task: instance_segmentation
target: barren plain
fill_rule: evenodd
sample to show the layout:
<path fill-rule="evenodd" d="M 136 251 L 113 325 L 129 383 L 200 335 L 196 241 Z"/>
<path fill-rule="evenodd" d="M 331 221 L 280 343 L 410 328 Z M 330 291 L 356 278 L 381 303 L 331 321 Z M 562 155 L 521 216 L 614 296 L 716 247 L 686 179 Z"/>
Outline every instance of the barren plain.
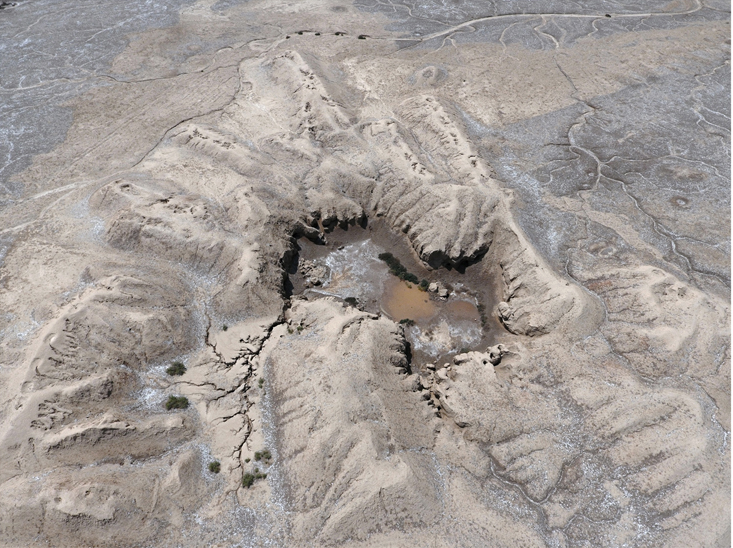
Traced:
<path fill-rule="evenodd" d="M 557 547 L 722 548 L 730 544 L 730 3 L 717 0 L 564 1 L 482 0 L 248 0 L 18 0 L 0 3 L 0 545 L 10 547 Z"/>

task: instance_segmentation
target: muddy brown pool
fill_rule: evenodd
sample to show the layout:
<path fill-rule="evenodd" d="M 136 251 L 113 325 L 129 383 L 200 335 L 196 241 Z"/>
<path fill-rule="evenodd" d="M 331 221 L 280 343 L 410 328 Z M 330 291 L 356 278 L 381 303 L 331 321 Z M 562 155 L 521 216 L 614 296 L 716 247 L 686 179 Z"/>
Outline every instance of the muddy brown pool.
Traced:
<path fill-rule="evenodd" d="M 418 322 L 423 322 L 434 318 L 440 311 L 428 293 L 419 289 L 415 286 L 395 278 L 386 282 L 382 298 L 380 302 L 382 311 L 391 318 L 398 321 L 408 319 Z"/>
<path fill-rule="evenodd" d="M 463 273 L 443 268 L 435 270 L 428 269 L 418 260 L 403 238 L 374 222 L 369 228 L 337 229 L 325 235 L 325 243 L 315 243 L 304 238 L 298 240 L 297 268 L 293 266 L 290 273 L 293 294 L 299 294 L 311 299 L 333 296 L 350 302 L 369 312 L 382 314 L 404 325 L 406 338 L 410 344 L 414 362 L 418 365 L 439 361 L 464 350 L 483 350 L 492 343 L 495 327 L 485 314 L 483 320 L 479 308 L 490 310 L 492 305 L 491 288 L 479 271 L 482 265 L 469 266 Z M 393 275 L 379 254 L 389 251 L 411 272 L 419 278 L 448 290 L 448 296 L 442 299 L 437 292 L 428 291 L 416 284 L 404 281 Z"/>

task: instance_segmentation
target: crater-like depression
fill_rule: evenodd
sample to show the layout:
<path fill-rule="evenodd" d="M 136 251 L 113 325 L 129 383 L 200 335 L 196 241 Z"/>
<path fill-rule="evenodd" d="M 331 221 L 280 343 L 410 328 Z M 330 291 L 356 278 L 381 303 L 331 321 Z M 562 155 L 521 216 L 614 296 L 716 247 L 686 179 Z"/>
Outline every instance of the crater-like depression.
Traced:
<path fill-rule="evenodd" d="M 462 272 L 447 268 L 429 269 L 415 255 L 402 236 L 394 234 L 379 221 L 375 221 L 366 228 L 354 227 L 346 229 L 338 228 L 324 235 L 320 243 L 304 238 L 299 238 L 297 259 L 290 268 L 291 293 L 311 299 L 333 296 L 366 311 L 384 315 L 404 326 L 406 338 L 410 344 L 413 360 L 417 365 L 437 361 L 468 350 L 482 350 L 491 344 L 495 327 L 487 314 L 493 304 L 492 293 L 489 283 L 480 273 L 480 264 L 469 266 Z"/>

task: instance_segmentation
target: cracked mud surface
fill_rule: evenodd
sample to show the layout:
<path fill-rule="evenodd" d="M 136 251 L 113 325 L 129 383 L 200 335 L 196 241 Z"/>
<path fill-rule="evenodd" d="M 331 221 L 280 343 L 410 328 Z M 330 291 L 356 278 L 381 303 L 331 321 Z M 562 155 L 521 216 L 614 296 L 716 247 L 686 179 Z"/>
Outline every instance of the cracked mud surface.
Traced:
<path fill-rule="evenodd" d="M 715 1 L 573 2 L 284 2 L 195 0 L 158 2 L 17 2 L 0 3 L 0 471 L 0 543 L 4 546 L 161 546 L 721 547 L 730 546 L 730 4 Z M 414 294 L 387 274 L 347 277 L 351 241 L 338 242 L 340 227 L 354 232 L 372 228 L 373 243 L 431 282 L 456 285 L 465 275 L 477 308 L 450 313 L 487 316 L 480 343 L 421 356 L 415 327 L 396 322 Z M 304 278 L 323 276 L 318 260 L 343 250 L 332 287 L 302 287 Z M 308 255 L 303 248 L 325 238 L 339 244 Z M 187 398 L 188 408 L 165 410 L 168 397 Z M 165 372 L 174 361 L 186 365 L 182 376 Z"/>

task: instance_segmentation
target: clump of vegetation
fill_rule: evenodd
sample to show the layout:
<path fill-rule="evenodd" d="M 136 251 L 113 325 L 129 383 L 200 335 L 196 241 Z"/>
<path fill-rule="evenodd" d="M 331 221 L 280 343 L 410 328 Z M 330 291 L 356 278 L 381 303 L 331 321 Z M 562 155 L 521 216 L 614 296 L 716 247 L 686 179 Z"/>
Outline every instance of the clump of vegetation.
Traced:
<path fill-rule="evenodd" d="M 464 354 L 469 352 L 470 350 L 468 348 L 464 347 L 460 349 L 459 354 Z"/>
<path fill-rule="evenodd" d="M 414 320 L 407 318 L 405 318 L 401 320 L 400 319 L 399 323 L 407 327 L 413 326 L 415 324 Z"/>
<path fill-rule="evenodd" d="M 227 331 L 228 329 L 228 325 L 224 324 L 222 327 L 223 331 Z"/>
<path fill-rule="evenodd" d="M 345 302 L 351 306 L 356 307 L 358 303 L 357 299 L 354 297 L 348 297 L 344 299 Z"/>
<path fill-rule="evenodd" d="M 264 379 L 262 378 L 261 377 L 258 381 L 258 384 L 260 388 L 262 388 L 264 383 Z"/>
<path fill-rule="evenodd" d="M 298 325 L 297 328 L 298 333 L 301 333 L 303 331 L 303 327 L 302 325 Z"/>
<path fill-rule="evenodd" d="M 378 258 L 386 263 L 391 273 L 402 280 L 416 284 L 420 284 L 420 279 L 415 274 L 411 273 L 402 265 L 400 261 L 389 252 L 379 254 Z"/>
<path fill-rule="evenodd" d="M 266 462 L 271 460 L 272 456 L 269 450 L 265 449 L 261 450 L 263 451 L 259 451 L 255 452 L 254 456 L 254 460 L 257 461 L 261 461 L 261 460 Z"/>
<path fill-rule="evenodd" d="M 415 284 L 419 284 L 419 280 L 416 275 L 415 275 L 411 273 L 407 272 L 401 279 L 405 280 L 406 282 L 410 282 Z"/>
<path fill-rule="evenodd" d="M 184 364 L 179 361 L 174 361 L 166 370 L 167 374 L 173 376 L 180 376 L 184 374 L 187 370 Z"/>
<path fill-rule="evenodd" d="M 255 466 L 253 472 L 248 472 L 244 474 L 242 479 L 242 483 L 244 487 L 248 488 L 252 486 L 256 480 L 260 479 L 264 479 L 267 477 L 267 473 L 261 472 L 259 468 Z M 263 450 L 263 451 L 255 453 L 255 460 L 258 461 L 262 459 L 269 460 L 271 456 L 268 450 Z M 249 462 L 251 459 L 245 459 L 245 462 Z"/>
<path fill-rule="evenodd" d="M 244 461 L 245 459 L 245 463 L 249 463 L 251 459 L 249 458 L 245 458 Z"/>
<path fill-rule="evenodd" d="M 429 285 L 429 281 L 427 279 L 423 279 L 420 281 L 419 288 L 422 291 L 427 291 L 427 289 Z"/>
<path fill-rule="evenodd" d="M 217 474 L 221 471 L 221 466 L 219 461 L 213 461 L 208 464 L 208 470 L 213 473 Z"/>
<path fill-rule="evenodd" d="M 189 402 L 187 398 L 182 396 L 174 396 L 170 395 L 165 405 L 167 410 L 178 409 L 185 409 L 189 407 Z"/>
<path fill-rule="evenodd" d="M 287 330 L 289 334 L 292 334 L 293 333 L 293 329 L 290 327 L 288 327 Z"/>

